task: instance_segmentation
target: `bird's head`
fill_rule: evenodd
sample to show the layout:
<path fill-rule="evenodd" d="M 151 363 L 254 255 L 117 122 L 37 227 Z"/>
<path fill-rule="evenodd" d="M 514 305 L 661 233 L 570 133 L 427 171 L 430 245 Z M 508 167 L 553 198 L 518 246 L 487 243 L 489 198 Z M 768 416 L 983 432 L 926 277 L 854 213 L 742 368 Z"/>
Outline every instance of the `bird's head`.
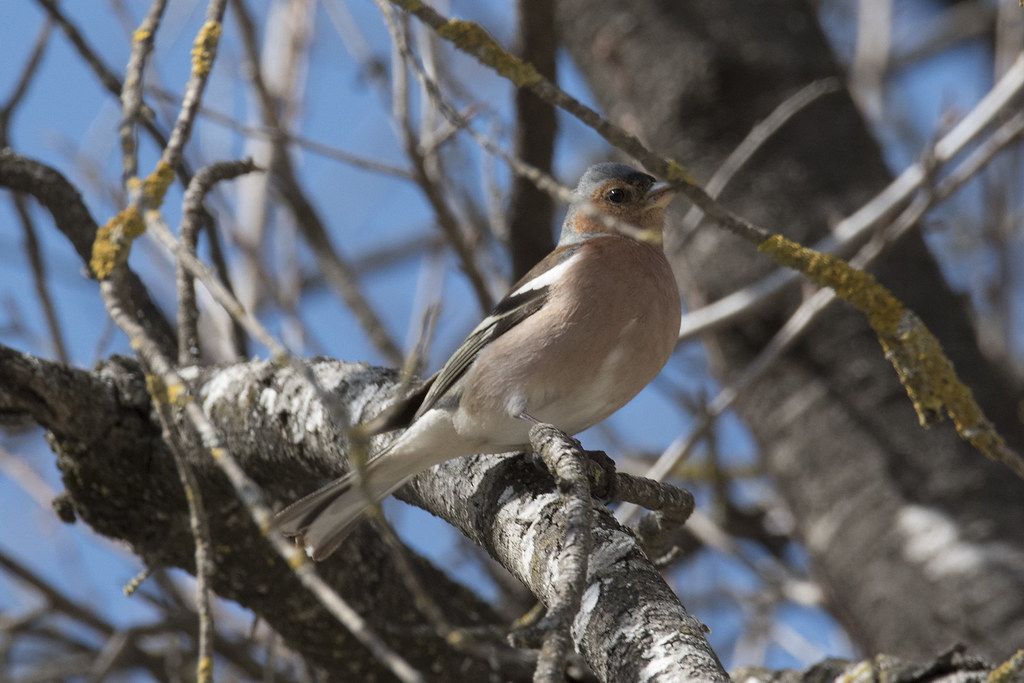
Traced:
<path fill-rule="evenodd" d="M 575 190 L 578 199 L 588 201 L 599 211 L 638 228 L 642 239 L 647 237 L 652 241 L 660 240 L 664 219 L 664 210 L 675 194 L 667 183 L 656 183 L 655 178 L 624 164 L 608 162 L 592 166 L 584 173 Z M 572 236 L 578 239 L 588 234 L 618 232 L 588 214 L 578 206 L 574 205 L 570 209 L 563 226 L 562 243 Z"/>

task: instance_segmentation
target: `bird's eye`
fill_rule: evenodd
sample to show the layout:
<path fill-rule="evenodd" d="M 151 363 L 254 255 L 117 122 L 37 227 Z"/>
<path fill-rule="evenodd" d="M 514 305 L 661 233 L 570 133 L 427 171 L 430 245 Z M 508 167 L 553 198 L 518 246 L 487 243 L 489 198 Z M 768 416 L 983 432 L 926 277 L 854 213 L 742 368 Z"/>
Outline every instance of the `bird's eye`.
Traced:
<path fill-rule="evenodd" d="M 614 188 L 606 192 L 605 197 L 606 200 L 614 204 L 620 204 L 626 201 L 627 197 L 626 191 L 620 188 Z"/>

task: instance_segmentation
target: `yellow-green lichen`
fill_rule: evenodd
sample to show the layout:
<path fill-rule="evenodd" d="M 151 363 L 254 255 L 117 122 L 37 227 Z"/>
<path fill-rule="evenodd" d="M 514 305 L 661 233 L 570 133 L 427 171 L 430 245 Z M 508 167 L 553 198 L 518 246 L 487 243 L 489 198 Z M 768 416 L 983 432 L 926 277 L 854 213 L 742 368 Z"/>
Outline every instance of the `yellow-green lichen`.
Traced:
<path fill-rule="evenodd" d="M 190 399 L 187 388 L 184 384 L 176 382 L 167 384 L 160 376 L 153 374 L 147 374 L 145 379 L 147 391 L 154 402 L 158 404 L 167 406 L 178 409 L 182 408 Z"/>
<path fill-rule="evenodd" d="M 157 164 L 154 170 L 142 183 L 142 190 L 145 203 L 147 207 L 154 208 L 161 205 L 168 189 L 174 180 L 174 170 L 165 160 L 160 160 Z"/>
<path fill-rule="evenodd" d="M 146 374 L 145 378 L 146 388 L 152 400 L 159 404 L 167 404 L 167 397 L 166 386 L 160 376 L 153 374 Z"/>
<path fill-rule="evenodd" d="M 817 284 L 833 288 L 839 297 L 850 302 L 865 314 L 914 406 L 922 426 L 928 427 L 940 418 L 944 409 L 954 423 L 960 436 L 991 458 L 999 460 L 1005 444 L 974 399 L 971 390 L 958 379 L 952 363 L 944 353 L 938 340 L 914 313 L 906 309 L 900 301 L 871 275 L 853 267 L 841 259 L 806 248 L 779 235 L 773 235 L 758 245 L 758 250 L 771 256 L 781 264 L 797 270 Z"/>
<path fill-rule="evenodd" d="M 870 274 L 852 267 L 842 259 L 807 248 L 779 235 L 773 235 L 758 245 L 758 251 L 771 255 L 777 262 L 800 272 L 817 284 L 833 288 L 837 295 L 853 304 L 868 316 L 869 323 L 876 332 L 887 337 L 895 336 L 897 326 L 905 310 L 902 304 Z"/>
<path fill-rule="evenodd" d="M 997 668 L 990 672 L 987 679 L 988 683 L 1009 683 L 1012 681 L 1019 681 L 1024 673 L 1024 649 L 1020 649 L 1009 659 Z"/>
<path fill-rule="evenodd" d="M 541 81 L 541 76 L 533 65 L 511 55 L 500 46 L 494 38 L 478 25 L 472 22 L 451 19 L 437 29 L 438 35 L 451 42 L 459 49 L 476 57 L 483 63 L 491 67 L 518 87 L 526 87 Z"/>
<path fill-rule="evenodd" d="M 192 70 L 193 76 L 205 76 L 211 71 L 217 47 L 222 31 L 222 23 L 215 21 L 207 21 L 197 35 L 191 54 L 192 58 Z"/>
<path fill-rule="evenodd" d="M 306 555 L 302 551 L 296 550 L 290 553 L 286 559 L 288 566 L 294 571 L 308 565 L 309 561 Z"/>
<path fill-rule="evenodd" d="M 198 660 L 197 665 L 197 680 L 201 683 L 207 682 L 213 680 L 213 674 L 214 666 L 212 658 L 207 656 Z"/>
<path fill-rule="evenodd" d="M 167 398 L 171 406 L 177 409 L 183 408 L 190 401 L 190 396 L 187 385 L 180 383 L 174 383 L 167 385 Z"/>
<path fill-rule="evenodd" d="M 92 247 L 92 253 L 90 259 L 90 267 L 97 278 L 102 279 L 109 277 L 115 268 L 126 261 L 133 239 L 145 232 L 145 225 L 137 207 L 131 205 L 113 217 L 103 226 L 98 229 Z"/>
<path fill-rule="evenodd" d="M 679 182 L 692 185 L 696 184 L 695 180 L 688 170 L 682 165 L 675 160 L 669 159 L 667 165 L 667 174 L 666 179 L 671 182 Z"/>

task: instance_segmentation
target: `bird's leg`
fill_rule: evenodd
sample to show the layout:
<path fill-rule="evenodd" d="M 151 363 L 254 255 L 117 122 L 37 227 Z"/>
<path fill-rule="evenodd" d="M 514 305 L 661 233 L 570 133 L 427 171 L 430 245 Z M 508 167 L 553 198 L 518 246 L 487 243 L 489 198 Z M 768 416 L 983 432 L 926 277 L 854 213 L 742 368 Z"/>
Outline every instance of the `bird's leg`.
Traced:
<path fill-rule="evenodd" d="M 530 451 L 529 456 L 530 462 L 537 471 L 548 473 L 548 468 L 544 463 L 540 455 L 534 451 Z M 534 426 L 541 424 L 541 422 L 524 411 L 519 413 L 515 417 L 524 421 L 525 421 Z"/>

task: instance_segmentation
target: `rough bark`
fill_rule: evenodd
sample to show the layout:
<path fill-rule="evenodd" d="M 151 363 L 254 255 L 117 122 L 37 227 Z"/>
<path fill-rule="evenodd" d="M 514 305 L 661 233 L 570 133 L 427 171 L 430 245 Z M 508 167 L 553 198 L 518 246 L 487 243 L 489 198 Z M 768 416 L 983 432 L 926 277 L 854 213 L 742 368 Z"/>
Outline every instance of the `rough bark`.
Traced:
<path fill-rule="evenodd" d="M 151 408 L 142 373 L 133 359 L 115 358 L 96 373 L 73 369 L 0 347 L 0 413 L 29 416 L 48 431 L 67 492 L 58 501 L 62 519 L 77 517 L 102 534 L 125 541 L 148 567 L 179 567 L 194 572 L 194 548 L 188 525 L 185 499 Z M 325 476 L 337 475 L 345 440 L 294 373 L 271 363 L 252 363 L 197 373 L 194 386 L 202 390 L 203 402 L 235 454 L 273 500 L 287 501 L 311 489 Z M 391 680 L 391 676 L 304 590 L 285 563 L 269 548 L 228 484 L 199 448 L 186 450 L 197 473 L 210 522 L 213 574 L 211 584 L 216 593 L 252 609 L 288 642 L 336 680 Z M 506 680 L 486 664 L 450 649 L 429 627 L 405 587 L 387 550 L 378 542 L 356 537 L 334 561 L 317 565 L 322 576 L 369 621 L 372 628 L 421 670 L 447 676 Z M 358 407 L 386 398 L 393 379 L 386 371 L 372 372 L 367 366 L 332 362 L 317 365 L 317 375 L 326 389 L 342 392 L 345 404 Z M 492 625 L 500 621 L 485 604 L 423 560 L 417 567 L 438 597 L 450 622 L 458 626 Z M 529 679 L 530 661 L 506 648 L 505 670 L 511 680 Z"/>
<path fill-rule="evenodd" d="M 924 431 L 862 316 L 843 305 L 835 307 L 744 399 L 738 409 L 759 444 L 764 461 L 793 512 L 835 612 L 863 650 L 924 659 L 958 641 L 999 661 L 1020 646 L 1024 619 L 1024 484 L 959 440 L 948 425 Z M 817 78 L 841 75 L 809 5 L 798 0 L 754 4 L 737 0 L 658 1 L 560 0 L 559 19 L 563 39 L 607 115 L 664 154 L 677 158 L 700 179 L 708 176 L 754 124 L 798 88 Z M 852 211 L 890 179 L 877 148 L 845 92 L 822 100 L 801 114 L 753 158 L 721 198 L 727 206 L 773 230 L 809 244 L 825 234 L 831 221 Z M 874 272 L 933 329 L 990 416 L 1009 439 L 1021 443 L 1012 395 L 997 371 L 980 358 L 963 302 L 951 292 L 919 235 L 911 235 L 895 246 Z M 674 260 L 685 298 L 693 305 L 713 300 L 767 273 L 769 262 L 722 231 L 705 224 L 682 247 L 676 234 Z M 796 300 L 795 292 L 784 303 L 708 340 L 725 379 L 745 365 L 778 327 Z"/>
<path fill-rule="evenodd" d="M 723 681 L 720 663 L 707 644 L 703 625 L 688 613 L 638 546 L 635 538 L 622 529 L 604 506 L 595 505 L 594 552 L 590 557 L 582 605 L 572 624 L 572 634 L 579 652 L 601 681 Z M 555 559 L 564 544 L 565 507 L 559 494 L 551 489 L 550 476 L 540 472 L 524 458 L 497 455 L 460 458 L 439 468 L 449 476 L 418 477 L 406 490 L 407 499 L 437 512 L 490 554 L 533 591 L 544 604 L 551 604 L 559 586 L 569 579 L 558 574 Z"/>

